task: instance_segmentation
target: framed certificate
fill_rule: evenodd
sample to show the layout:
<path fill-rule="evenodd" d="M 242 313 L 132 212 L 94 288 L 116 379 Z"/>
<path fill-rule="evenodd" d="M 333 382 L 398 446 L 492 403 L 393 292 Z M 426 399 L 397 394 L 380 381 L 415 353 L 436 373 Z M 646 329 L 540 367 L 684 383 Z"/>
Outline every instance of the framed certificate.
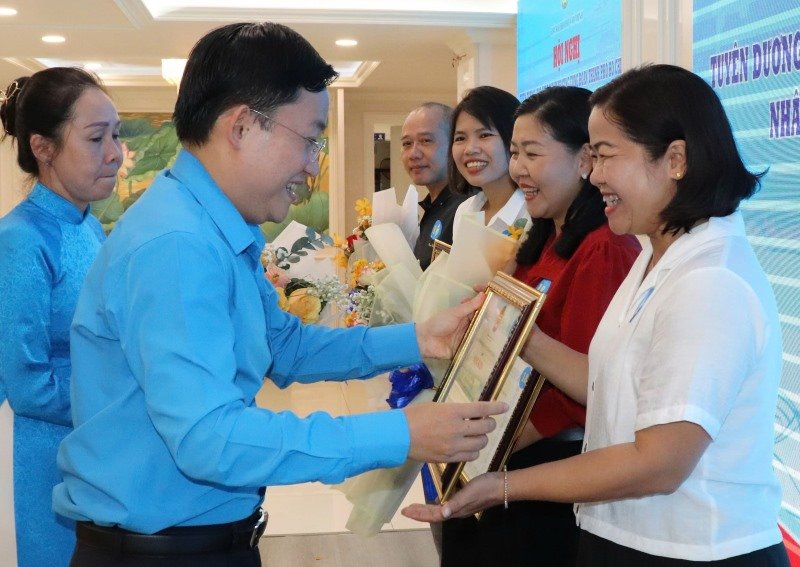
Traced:
<path fill-rule="evenodd" d="M 437 257 L 441 252 L 449 253 L 452 247 L 451 245 L 439 240 L 435 239 L 432 244 L 431 260 L 431 264 Z"/>
<path fill-rule="evenodd" d="M 508 402 L 509 411 L 495 418 L 498 427 L 489 435 L 489 442 L 475 462 L 436 465 L 441 501 L 445 502 L 458 486 L 483 473 L 500 470 L 509 457 L 515 441 L 521 432 L 545 379 L 519 357 L 546 296 L 545 291 L 538 291 L 499 271 L 487 287 L 485 301 L 473 319 L 444 377 L 441 387 L 434 400 L 441 403 L 449 403 L 497 400 Z"/>

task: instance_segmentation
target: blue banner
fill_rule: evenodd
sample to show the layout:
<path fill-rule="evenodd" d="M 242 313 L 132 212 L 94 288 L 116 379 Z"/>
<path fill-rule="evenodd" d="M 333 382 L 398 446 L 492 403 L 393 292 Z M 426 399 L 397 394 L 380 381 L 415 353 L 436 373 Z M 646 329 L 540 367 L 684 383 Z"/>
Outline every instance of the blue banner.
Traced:
<path fill-rule="evenodd" d="M 517 39 L 518 88 L 520 101 L 549 86 L 558 85 L 580 86 L 593 90 L 606 83 L 621 73 L 621 43 L 622 25 L 621 2 L 617 0 L 518 0 Z"/>
<path fill-rule="evenodd" d="M 800 538 L 800 6 L 796 0 L 749 1 L 717 0 L 694 0 L 693 31 L 693 69 L 714 88 L 726 108 L 741 154 L 751 171 L 767 171 L 760 193 L 741 206 L 750 239 L 774 289 L 779 305 L 784 345 L 782 379 L 775 425 L 776 443 L 774 465 L 782 485 L 784 499 L 779 518 L 793 559 L 800 562 L 797 543 Z"/>

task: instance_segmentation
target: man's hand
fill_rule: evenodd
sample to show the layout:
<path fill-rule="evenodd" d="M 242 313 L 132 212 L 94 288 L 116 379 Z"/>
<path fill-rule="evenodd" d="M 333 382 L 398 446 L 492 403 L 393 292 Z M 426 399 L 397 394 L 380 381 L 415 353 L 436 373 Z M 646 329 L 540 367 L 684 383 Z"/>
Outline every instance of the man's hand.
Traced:
<path fill-rule="evenodd" d="M 477 458 L 480 450 L 488 444 L 487 434 L 496 428 L 495 420 L 488 416 L 504 413 L 508 408 L 504 402 L 442 403 L 431 403 L 412 404 L 403 409 L 408 422 L 411 440 L 408 457 L 416 461 L 441 463 L 471 461 Z"/>
<path fill-rule="evenodd" d="M 424 357 L 439 358 L 452 358 L 469 324 L 472 314 L 482 305 L 486 294 L 480 293 L 468 301 L 438 313 L 423 323 L 416 325 L 416 333 L 420 351 Z"/>
<path fill-rule="evenodd" d="M 451 517 L 466 517 L 480 511 L 503 503 L 504 497 L 503 473 L 492 472 L 481 475 L 473 479 L 462 489 L 453 496 L 443 505 L 434 505 L 412 504 L 401 511 L 404 516 L 423 522 L 440 522 Z"/>

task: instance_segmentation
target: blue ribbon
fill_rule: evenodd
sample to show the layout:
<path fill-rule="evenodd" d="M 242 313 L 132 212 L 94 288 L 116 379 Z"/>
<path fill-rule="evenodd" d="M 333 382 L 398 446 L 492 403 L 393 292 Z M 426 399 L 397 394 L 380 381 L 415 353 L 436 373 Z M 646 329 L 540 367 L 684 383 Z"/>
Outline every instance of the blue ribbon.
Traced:
<path fill-rule="evenodd" d="M 432 375 L 425 364 L 417 364 L 407 368 L 392 371 L 389 376 L 389 380 L 392 384 L 392 388 L 387 402 L 391 408 L 396 409 L 402 408 L 408 405 L 422 390 L 432 388 L 434 384 Z"/>
<path fill-rule="evenodd" d="M 406 407 L 422 390 L 432 388 L 434 384 L 433 377 L 425 364 L 421 363 L 390 372 L 389 378 L 392 388 L 389 396 L 386 401 L 392 409 L 397 409 Z M 438 498 L 438 493 L 427 465 L 424 465 L 421 471 L 424 495 L 427 502 L 435 502 Z"/>

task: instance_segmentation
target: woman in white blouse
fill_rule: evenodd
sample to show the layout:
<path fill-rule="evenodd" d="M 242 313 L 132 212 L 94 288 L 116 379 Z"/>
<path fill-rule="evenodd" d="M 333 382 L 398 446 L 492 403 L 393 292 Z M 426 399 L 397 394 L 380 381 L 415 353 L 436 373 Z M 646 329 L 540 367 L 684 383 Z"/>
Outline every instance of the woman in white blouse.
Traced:
<path fill-rule="evenodd" d="M 760 177 L 745 170 L 722 105 L 708 83 L 678 66 L 655 65 L 629 71 L 591 95 L 590 142 L 595 158 L 591 180 L 602 192 L 612 232 L 646 235 L 652 247 L 641 254 L 609 306 L 595 334 L 587 357 L 535 331 L 522 356 L 567 394 L 588 406 L 583 455 L 507 473 L 491 473 L 477 477 L 443 506 L 411 506 L 404 514 L 427 522 L 470 513 L 515 499 L 575 502 L 578 525 L 582 528 L 578 566 L 661 566 L 789 567 L 777 521 L 782 496 L 772 466 L 775 414 L 782 353 L 779 319 L 773 291 L 747 240 L 738 204 L 756 191 Z"/>
<path fill-rule="evenodd" d="M 482 86 L 470 90 L 453 111 L 450 146 L 452 159 L 449 165 L 450 186 L 455 192 L 467 193 L 474 188 L 480 189 L 478 193 L 464 201 L 455 212 L 453 238 L 456 239 L 460 223 L 465 214 L 484 212 L 484 224 L 502 233 L 510 234 L 509 225 L 525 230 L 530 220 L 522 191 L 516 187 L 509 174 L 510 144 L 514 121 L 514 114 L 520 103 L 515 96 L 503 90 L 490 86 Z"/>

